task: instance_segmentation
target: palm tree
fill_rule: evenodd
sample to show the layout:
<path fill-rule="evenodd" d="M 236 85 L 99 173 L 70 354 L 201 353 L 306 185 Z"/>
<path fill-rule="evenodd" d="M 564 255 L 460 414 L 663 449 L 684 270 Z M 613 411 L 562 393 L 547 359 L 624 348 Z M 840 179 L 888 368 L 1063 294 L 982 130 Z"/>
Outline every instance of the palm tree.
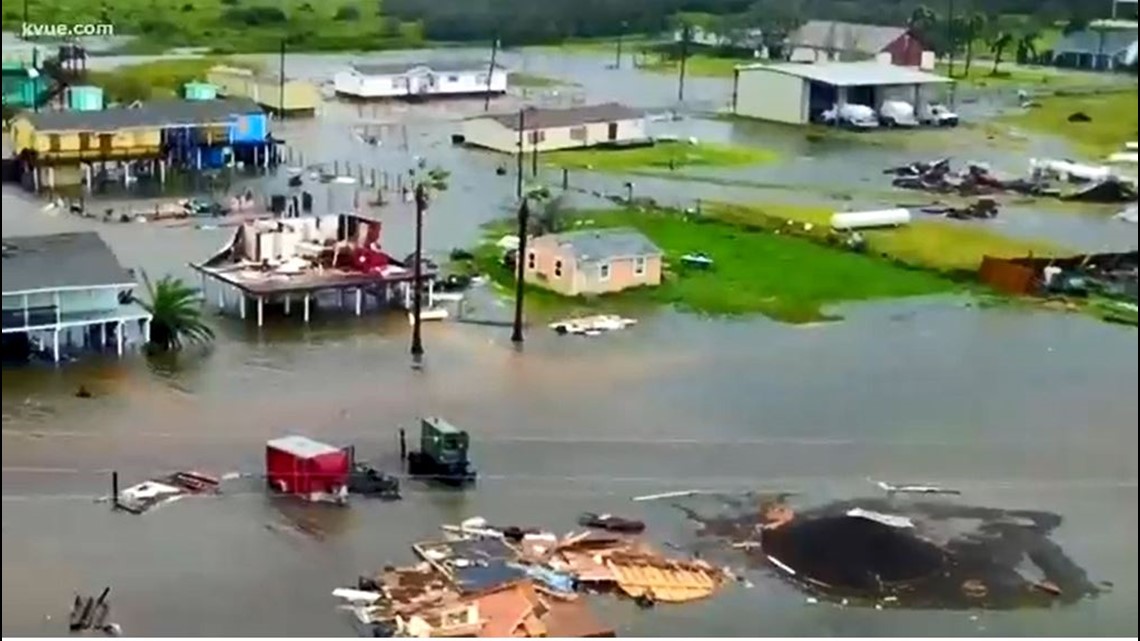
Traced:
<path fill-rule="evenodd" d="M 186 343 L 203 343 L 212 340 L 214 336 L 213 330 L 203 321 L 201 310 L 202 296 L 199 290 L 184 283 L 181 279 L 168 275 L 161 278 L 154 284 L 143 271 L 142 278 L 148 293 L 149 301 L 137 301 L 151 314 L 150 347 L 159 351 L 169 351 L 181 349 Z"/>
<path fill-rule="evenodd" d="M 1035 30 L 1030 30 L 1021 34 L 1017 42 L 1017 52 L 1016 56 L 1019 64 L 1024 64 L 1036 61 L 1038 55 L 1037 46 L 1037 42 L 1040 37 L 1040 33 Z"/>
<path fill-rule="evenodd" d="M 1014 37 L 1010 32 L 1002 30 L 996 33 L 990 44 L 990 50 L 994 56 L 993 67 L 990 75 L 997 75 L 1000 63 L 1005 52 L 1014 42 Z"/>
<path fill-rule="evenodd" d="M 978 37 L 986 28 L 986 15 L 979 13 L 974 13 L 963 20 L 962 24 L 965 46 L 964 77 L 969 77 L 974 51 L 974 42 Z"/>

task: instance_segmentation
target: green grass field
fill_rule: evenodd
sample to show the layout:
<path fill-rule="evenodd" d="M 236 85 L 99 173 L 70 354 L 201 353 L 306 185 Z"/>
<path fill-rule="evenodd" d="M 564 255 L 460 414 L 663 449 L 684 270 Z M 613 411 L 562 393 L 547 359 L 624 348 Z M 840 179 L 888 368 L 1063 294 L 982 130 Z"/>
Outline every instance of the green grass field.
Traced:
<path fill-rule="evenodd" d="M 91 0 L 30 0 L 27 5 L 31 22 L 55 24 L 64 16 L 69 23 L 112 24 L 117 34 L 138 36 L 127 48 L 132 53 L 158 53 L 174 47 L 208 47 L 219 53 L 277 51 L 284 33 L 293 50 L 367 50 L 422 46 L 423 40 L 419 25 L 402 22 L 379 13 L 379 3 L 362 0 L 338 0 L 334 2 L 303 0 L 119 0 L 113 2 L 95 2 Z M 6 25 L 21 22 L 23 8 L 19 2 L 3 5 L 3 20 Z"/>
<path fill-rule="evenodd" d="M 666 254 L 666 274 L 662 286 L 591 299 L 563 299 L 552 293 L 531 288 L 530 304 L 541 308 L 561 304 L 564 309 L 619 309 L 640 304 L 667 304 L 691 311 L 716 315 L 733 315 L 759 313 L 781 321 L 801 323 L 830 319 L 824 308 L 841 302 L 894 298 L 950 292 L 961 286 L 932 272 L 907 268 L 875 257 L 825 247 L 812 240 L 715 219 L 694 219 L 672 210 L 623 209 L 575 212 L 574 219 L 590 227 L 634 227 L 653 240 Z M 486 273 L 498 284 L 511 291 L 514 273 L 498 264 L 496 250 L 487 246 L 477 251 L 478 271 Z M 679 260 L 682 255 L 698 252 L 707 254 L 716 262 L 712 270 L 685 268 Z"/>
<path fill-rule="evenodd" d="M 89 81 L 103 88 L 107 102 L 128 103 L 134 101 L 177 97 L 187 82 L 205 80 L 207 71 L 214 66 L 220 64 L 250 68 L 256 67 L 246 62 L 236 62 L 228 58 L 215 56 L 200 58 L 168 59 L 121 67 L 111 71 L 89 72 Z"/>
<path fill-rule="evenodd" d="M 540 156 L 546 164 L 573 169 L 583 169 L 621 173 L 636 170 L 666 170 L 697 166 L 718 167 L 758 165 L 778 160 L 778 153 L 767 149 L 710 143 L 679 142 L 660 142 L 652 146 L 621 149 L 591 149 L 553 152 Z"/>
<path fill-rule="evenodd" d="M 686 74 L 695 77 L 733 77 L 736 66 L 751 62 L 745 59 L 720 57 L 698 54 L 694 54 L 687 59 L 686 68 Z M 679 74 L 680 64 L 678 60 L 672 60 L 661 57 L 652 57 L 641 62 L 639 68 L 651 72 L 665 74 Z"/>
<path fill-rule="evenodd" d="M 522 72 L 511 72 L 509 75 L 509 84 L 514 87 L 531 88 L 548 88 L 564 86 L 573 86 L 575 83 L 556 78 Z"/>
<path fill-rule="evenodd" d="M 1135 84 L 1130 90 L 1081 95 L 1058 95 L 1041 99 L 1039 107 L 1027 109 L 1008 116 L 1003 120 L 1009 123 L 1032 131 L 1059 136 L 1065 139 L 1077 150 L 1090 159 L 1101 160 L 1108 154 L 1122 149 L 1125 142 L 1136 141 L 1138 137 L 1138 94 Z M 1082 112 L 1090 118 L 1090 122 L 1069 122 L 1069 116 L 1077 112 Z"/>

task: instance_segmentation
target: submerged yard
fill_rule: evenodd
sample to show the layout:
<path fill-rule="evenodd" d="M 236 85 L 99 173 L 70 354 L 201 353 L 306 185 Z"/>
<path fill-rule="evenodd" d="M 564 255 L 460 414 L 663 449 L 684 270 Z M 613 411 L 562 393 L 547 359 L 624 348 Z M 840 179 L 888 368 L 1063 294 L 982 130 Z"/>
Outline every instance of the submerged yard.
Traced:
<path fill-rule="evenodd" d="M 724 167 L 758 165 L 776 161 L 779 157 L 775 151 L 762 148 L 703 142 L 694 143 L 678 141 L 674 142 L 660 142 L 651 146 L 617 149 L 599 148 L 552 152 L 542 156 L 547 164 L 572 169 L 583 169 L 610 172 L 626 172 L 640 170 L 666 170 L 687 167 Z"/>

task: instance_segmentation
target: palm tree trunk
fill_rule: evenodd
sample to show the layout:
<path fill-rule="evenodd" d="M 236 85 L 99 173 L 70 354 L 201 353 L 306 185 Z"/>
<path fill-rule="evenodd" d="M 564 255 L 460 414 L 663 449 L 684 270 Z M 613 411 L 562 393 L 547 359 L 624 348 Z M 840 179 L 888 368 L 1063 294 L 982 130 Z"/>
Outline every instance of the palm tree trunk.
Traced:
<path fill-rule="evenodd" d="M 964 65 L 964 73 L 963 77 L 969 77 L 972 62 L 973 50 L 973 34 L 971 33 L 967 41 L 966 46 Z"/>

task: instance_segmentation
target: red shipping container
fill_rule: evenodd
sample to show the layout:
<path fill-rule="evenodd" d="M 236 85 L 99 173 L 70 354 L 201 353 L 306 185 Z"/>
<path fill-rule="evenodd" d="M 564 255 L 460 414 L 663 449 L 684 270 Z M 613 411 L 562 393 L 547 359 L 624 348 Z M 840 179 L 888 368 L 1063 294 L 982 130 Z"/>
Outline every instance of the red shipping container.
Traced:
<path fill-rule="evenodd" d="M 266 468 L 267 480 L 271 488 L 282 493 L 299 496 L 311 500 L 342 500 L 346 498 L 352 462 L 349 452 L 302 436 L 287 436 L 269 441 L 266 448 Z"/>

